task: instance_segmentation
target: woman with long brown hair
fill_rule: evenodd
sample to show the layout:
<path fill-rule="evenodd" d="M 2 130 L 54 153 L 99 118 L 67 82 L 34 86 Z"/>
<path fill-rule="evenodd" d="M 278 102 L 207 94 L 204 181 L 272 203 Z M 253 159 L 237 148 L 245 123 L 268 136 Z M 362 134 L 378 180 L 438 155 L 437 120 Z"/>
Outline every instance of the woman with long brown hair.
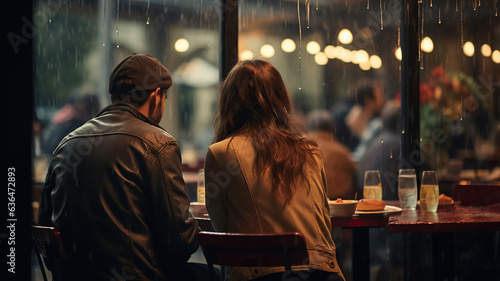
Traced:
<path fill-rule="evenodd" d="M 305 237 L 309 253 L 309 261 L 305 261 L 304 265 L 291 268 L 301 273 L 293 275 L 294 280 L 344 280 L 336 259 L 335 246 L 331 237 L 331 226 L 328 203 L 326 195 L 326 180 L 320 151 L 314 142 L 304 137 L 298 127 L 288 93 L 278 70 L 268 62 L 261 60 L 250 60 L 238 63 L 231 71 L 221 86 L 214 140 L 206 155 L 205 169 L 207 209 L 214 227 L 216 231 L 246 233 L 301 232 Z M 289 273 L 284 273 L 284 267 L 263 268 L 235 267 L 229 269 L 228 280 L 287 280 Z"/>

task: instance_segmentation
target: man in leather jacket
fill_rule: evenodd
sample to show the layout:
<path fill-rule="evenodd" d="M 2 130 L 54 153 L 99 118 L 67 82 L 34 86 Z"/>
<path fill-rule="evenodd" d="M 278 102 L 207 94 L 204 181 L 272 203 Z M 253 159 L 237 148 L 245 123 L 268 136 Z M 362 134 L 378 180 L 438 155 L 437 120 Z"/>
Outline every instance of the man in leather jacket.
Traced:
<path fill-rule="evenodd" d="M 38 222 L 42 225 L 56 226 L 61 233 L 70 259 L 61 270 L 66 275 L 65 280 L 194 280 L 193 274 L 201 265 L 187 263 L 190 255 L 198 249 L 197 234 L 199 230 L 197 222 L 189 211 L 190 201 L 185 191 L 185 183 L 182 176 L 180 149 L 176 140 L 158 125 L 163 115 L 167 90 L 172 84 L 171 74 L 159 61 L 149 55 L 132 54 L 116 65 L 110 76 L 109 89 L 113 103 L 105 108 L 92 119 L 65 137 L 53 153 L 52 159 L 42 192 Z"/>

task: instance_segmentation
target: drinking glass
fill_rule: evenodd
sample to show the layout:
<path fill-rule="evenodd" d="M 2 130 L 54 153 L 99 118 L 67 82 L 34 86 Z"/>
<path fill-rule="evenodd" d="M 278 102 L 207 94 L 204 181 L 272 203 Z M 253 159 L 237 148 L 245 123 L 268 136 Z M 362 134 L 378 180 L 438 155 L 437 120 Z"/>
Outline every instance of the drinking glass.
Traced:
<path fill-rule="evenodd" d="M 380 174 L 378 170 L 369 170 L 365 172 L 363 195 L 364 199 L 371 199 L 382 200 L 382 187 L 381 183 Z"/>
<path fill-rule="evenodd" d="M 420 193 L 420 206 L 423 211 L 432 212 L 436 212 L 438 207 L 439 199 L 439 190 L 437 177 L 437 173 L 432 170 L 427 171 L 423 171 L 422 176 L 421 186 Z"/>
<path fill-rule="evenodd" d="M 398 188 L 398 192 L 400 204 L 403 209 L 415 210 L 417 202 L 417 186 L 415 170 L 413 169 L 399 169 Z"/>
<path fill-rule="evenodd" d="M 197 189 L 197 202 L 205 204 L 205 179 L 204 170 L 202 169 L 200 169 L 198 174 Z"/>

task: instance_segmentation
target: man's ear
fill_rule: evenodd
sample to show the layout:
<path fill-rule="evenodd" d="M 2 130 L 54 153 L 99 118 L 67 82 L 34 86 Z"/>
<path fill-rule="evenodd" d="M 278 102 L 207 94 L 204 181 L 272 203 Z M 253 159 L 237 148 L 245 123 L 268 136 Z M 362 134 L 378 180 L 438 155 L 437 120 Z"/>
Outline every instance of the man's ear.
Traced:
<path fill-rule="evenodd" d="M 159 87 L 154 91 L 153 91 L 151 95 L 155 95 L 153 97 L 156 105 L 158 105 L 161 101 L 161 93 L 162 95 L 161 91 L 162 91 Z"/>

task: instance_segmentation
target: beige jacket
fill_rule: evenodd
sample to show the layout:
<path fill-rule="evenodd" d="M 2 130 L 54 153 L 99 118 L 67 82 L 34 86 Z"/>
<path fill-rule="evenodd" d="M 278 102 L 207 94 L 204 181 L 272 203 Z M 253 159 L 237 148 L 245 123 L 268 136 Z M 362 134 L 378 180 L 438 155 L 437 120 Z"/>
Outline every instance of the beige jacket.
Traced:
<path fill-rule="evenodd" d="M 319 155 L 316 159 L 316 166 L 308 167 L 307 174 L 312 189 L 308 192 L 306 188 L 298 189 L 292 199 L 288 203 L 271 191 L 271 178 L 268 172 L 261 176 L 254 175 L 253 167 L 255 151 L 247 138 L 243 136 L 237 136 L 214 144 L 210 146 L 206 156 L 205 168 L 207 209 L 214 229 L 220 232 L 256 233 L 299 232 L 305 236 L 309 253 L 310 263 L 303 266 L 292 267 L 292 270 L 299 270 L 316 269 L 331 272 L 336 272 L 343 277 L 336 259 L 336 248 L 331 236 L 331 224 L 326 193 L 326 181 L 323 164 Z M 284 272 L 284 267 L 234 267 L 229 269 L 229 275 L 228 280 L 248 280 L 278 272 Z M 298 185 L 305 186 L 305 182 Z"/>

